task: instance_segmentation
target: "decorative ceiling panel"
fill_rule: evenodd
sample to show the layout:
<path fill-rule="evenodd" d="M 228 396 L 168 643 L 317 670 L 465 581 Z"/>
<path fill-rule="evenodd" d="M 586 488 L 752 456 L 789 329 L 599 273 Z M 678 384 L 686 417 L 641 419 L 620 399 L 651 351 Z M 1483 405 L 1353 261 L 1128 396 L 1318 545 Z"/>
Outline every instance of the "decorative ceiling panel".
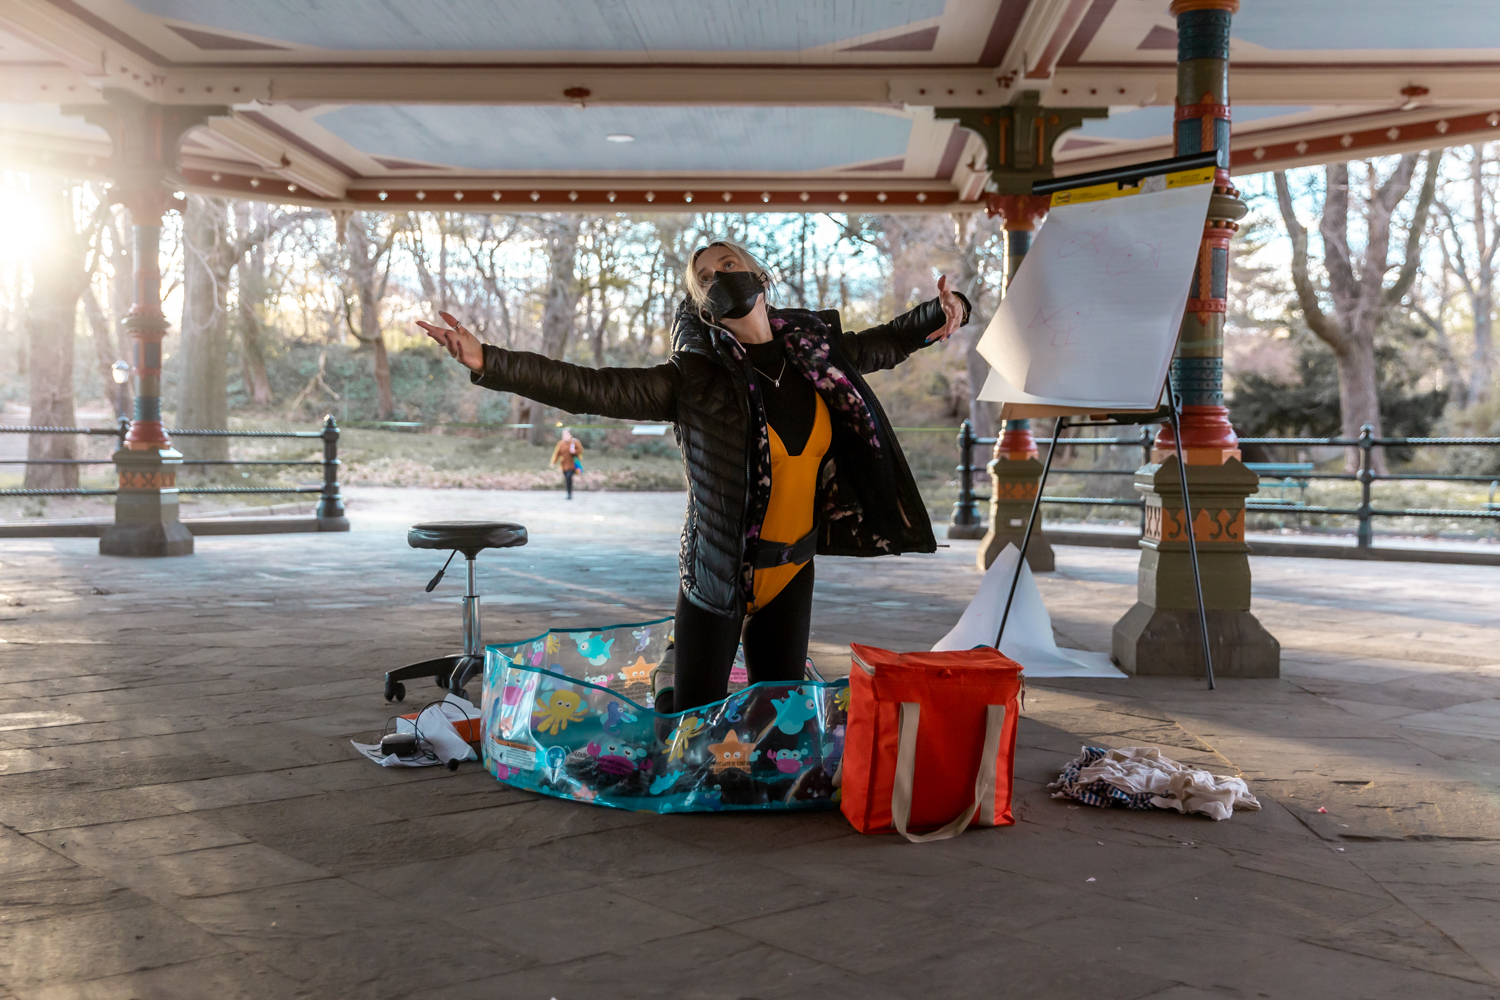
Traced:
<path fill-rule="evenodd" d="M 392 106 L 345 106 L 315 115 L 315 123 L 366 155 L 424 162 L 477 171 L 576 172 L 698 172 L 732 174 L 805 173 L 902 158 L 906 154 L 912 123 L 907 116 L 855 108 L 744 107 Z"/>
<path fill-rule="evenodd" d="M 903 27 L 942 15 L 945 0 L 548 0 L 226 0 L 132 0 L 141 12 L 196 27 L 217 29 L 331 51 L 592 52 L 790 52 L 819 47 Z"/>

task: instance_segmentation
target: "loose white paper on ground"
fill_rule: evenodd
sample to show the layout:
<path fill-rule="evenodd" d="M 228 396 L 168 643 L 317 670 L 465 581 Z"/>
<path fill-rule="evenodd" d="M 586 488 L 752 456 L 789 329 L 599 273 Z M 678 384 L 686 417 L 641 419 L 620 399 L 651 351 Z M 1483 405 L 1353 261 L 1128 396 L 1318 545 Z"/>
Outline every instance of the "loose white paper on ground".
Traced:
<path fill-rule="evenodd" d="M 414 732 L 418 734 L 420 747 L 423 752 L 406 758 L 393 754 L 382 755 L 380 744 L 361 744 L 351 739 L 352 744 L 363 756 L 385 767 L 424 767 L 478 758 L 472 748 L 458 732 L 453 722 L 479 719 L 479 711 L 471 702 L 450 693 L 443 701 L 430 704 L 423 709 L 415 720 L 397 717 L 395 731 L 399 733 Z"/>
<path fill-rule="evenodd" d="M 1212 185 L 1212 169 L 1148 178 L 1137 188 L 1083 188 L 1073 203 L 1058 204 L 1058 198 L 976 348 L 992 368 L 979 397 L 989 401 L 1105 412 L 1156 408 L 1179 330 L 1199 249 Z"/>
<path fill-rule="evenodd" d="M 1050 619 L 1028 564 L 1022 570 L 1000 651 L 1021 665 L 1027 678 L 1068 677 L 1125 677 L 1104 653 L 1059 648 L 1056 644 Z M 1007 545 L 984 575 L 978 591 L 952 630 L 932 647 L 933 651 L 963 650 L 994 643 L 1010 585 L 1019 557 L 1019 550 L 1013 545 Z"/>

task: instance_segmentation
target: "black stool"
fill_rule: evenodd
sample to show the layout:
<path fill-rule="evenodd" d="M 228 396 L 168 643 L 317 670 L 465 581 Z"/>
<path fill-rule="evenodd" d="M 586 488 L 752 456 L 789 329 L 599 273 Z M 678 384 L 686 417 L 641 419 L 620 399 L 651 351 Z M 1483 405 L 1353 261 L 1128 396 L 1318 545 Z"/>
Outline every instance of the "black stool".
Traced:
<path fill-rule="evenodd" d="M 416 524 L 409 530 L 408 542 L 411 547 L 462 552 L 467 562 L 467 590 L 464 596 L 464 652 L 410 664 L 385 674 L 384 698 L 388 701 L 402 701 L 405 696 L 405 680 L 432 676 L 438 685 L 461 697 L 467 697 L 464 688 L 469 679 L 483 671 L 484 654 L 481 634 L 475 560 L 481 549 L 523 546 L 528 540 L 526 527 L 514 523 L 467 521 L 441 521 Z M 446 567 L 426 586 L 429 592 L 436 586 Z"/>

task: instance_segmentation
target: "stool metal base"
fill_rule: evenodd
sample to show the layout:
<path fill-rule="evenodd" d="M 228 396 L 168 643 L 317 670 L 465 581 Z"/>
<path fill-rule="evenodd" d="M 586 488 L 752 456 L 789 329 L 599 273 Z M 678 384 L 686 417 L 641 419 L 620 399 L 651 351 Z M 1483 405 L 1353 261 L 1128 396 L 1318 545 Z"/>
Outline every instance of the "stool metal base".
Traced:
<path fill-rule="evenodd" d="M 467 682 L 482 672 L 484 660 L 482 655 L 459 653 L 417 662 L 385 673 L 384 696 L 387 701 L 403 701 L 406 693 L 403 681 L 419 678 L 432 677 L 437 685 L 460 697 L 470 700 L 465 690 Z"/>

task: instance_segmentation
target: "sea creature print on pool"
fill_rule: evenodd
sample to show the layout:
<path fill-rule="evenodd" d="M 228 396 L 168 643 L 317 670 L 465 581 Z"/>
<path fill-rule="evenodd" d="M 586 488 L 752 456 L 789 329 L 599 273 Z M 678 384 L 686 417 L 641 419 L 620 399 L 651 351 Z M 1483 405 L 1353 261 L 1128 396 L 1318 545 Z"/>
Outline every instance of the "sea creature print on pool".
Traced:
<path fill-rule="evenodd" d="M 606 708 L 605 719 L 603 726 L 605 732 L 615 736 L 620 735 L 622 723 L 633 723 L 637 721 L 638 716 L 626 710 L 619 701 L 610 701 Z"/>
<path fill-rule="evenodd" d="M 682 759 L 689 741 L 704 729 L 704 723 L 701 718 L 694 716 L 685 716 L 669 736 L 669 762 Z"/>
<path fill-rule="evenodd" d="M 538 708 L 534 711 L 532 717 L 533 725 L 537 731 L 557 735 L 571 723 L 579 722 L 584 718 L 588 710 L 580 695 L 571 691 L 555 690 L 537 699 Z"/>
<path fill-rule="evenodd" d="M 609 659 L 614 639 L 604 641 L 602 636 L 587 635 L 582 638 L 576 638 L 575 642 L 577 646 L 578 654 L 594 666 L 601 666 Z"/>
<path fill-rule="evenodd" d="M 562 629 L 487 648 L 480 733 L 486 769 L 508 787 L 593 805 L 659 814 L 748 810 L 795 811 L 835 808 L 846 714 L 836 708 L 848 681 L 826 681 L 812 672 L 804 679 L 764 682 L 733 690 L 726 698 L 679 713 L 658 713 L 651 697 L 652 677 L 666 652 L 673 622 L 667 619 L 599 628 Z M 545 667 L 531 666 L 539 653 Z"/>
<path fill-rule="evenodd" d="M 771 699 L 776 709 L 775 725 L 785 734 L 793 735 L 799 732 L 807 721 L 816 717 L 818 713 L 816 701 L 807 688 L 801 687 L 788 691 L 784 699 Z"/>
<path fill-rule="evenodd" d="M 748 773 L 752 762 L 759 757 L 759 752 L 753 749 L 754 744 L 742 740 L 736 731 L 730 730 L 722 743 L 712 744 L 708 747 L 714 758 L 713 771 L 718 772 L 730 770 L 739 770 Z"/>
<path fill-rule="evenodd" d="M 650 684 L 650 676 L 653 666 L 645 661 L 644 657 L 638 656 L 636 661 L 623 669 L 618 675 L 627 687 L 637 684 Z"/>
<path fill-rule="evenodd" d="M 808 755 L 809 751 L 805 750 L 798 750 L 785 749 L 768 751 L 766 755 L 768 759 L 774 762 L 781 773 L 791 774 L 796 772 L 802 767 L 802 759 Z"/>
<path fill-rule="evenodd" d="M 596 758 L 599 770 L 606 773 L 623 776 L 628 775 L 640 769 L 650 770 L 651 764 L 647 757 L 647 748 L 611 741 L 604 744 L 590 743 L 586 749 L 587 754 Z"/>

